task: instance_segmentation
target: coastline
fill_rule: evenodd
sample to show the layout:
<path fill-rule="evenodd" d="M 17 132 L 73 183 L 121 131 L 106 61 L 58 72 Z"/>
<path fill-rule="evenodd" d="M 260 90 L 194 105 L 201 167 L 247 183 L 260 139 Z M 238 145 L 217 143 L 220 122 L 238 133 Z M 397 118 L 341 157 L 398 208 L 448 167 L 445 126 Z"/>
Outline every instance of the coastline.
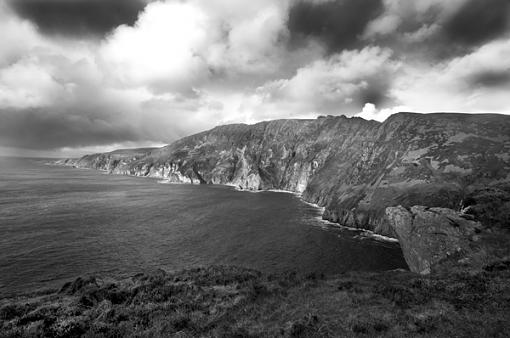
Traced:
<path fill-rule="evenodd" d="M 317 216 L 317 219 L 328 226 L 344 229 L 346 230 L 359 232 L 361 237 L 366 238 L 373 239 L 378 241 L 394 243 L 399 243 L 398 239 L 378 234 L 370 230 L 359 228 L 351 227 L 323 219 L 322 216 Z M 319 205 L 305 200 L 302 195 L 302 193 L 280 189 L 265 189 L 259 190 L 241 189 L 238 185 L 229 183 L 219 184 L 218 185 L 232 188 L 238 192 L 258 193 L 269 192 L 290 194 L 298 198 L 303 203 L 318 210 L 322 214 L 325 212 L 325 207 Z M 76 167 L 78 166 L 59 163 L 47 163 L 47 165 L 62 166 L 69 167 L 73 169 L 83 169 L 100 171 L 108 175 L 115 175 L 139 178 L 156 179 L 158 184 L 181 185 L 196 185 L 195 183 L 183 182 L 171 182 L 170 180 L 159 177 L 141 176 L 126 174 L 116 174 L 104 169 L 98 169 L 82 167 Z"/>
<path fill-rule="evenodd" d="M 401 270 L 374 272 L 352 271 L 326 277 L 315 274 L 303 276 L 294 274 L 270 275 L 253 270 L 231 266 L 213 266 L 169 272 L 158 270 L 152 273 L 142 273 L 118 281 L 96 276 L 85 276 L 65 284 L 58 291 L 0 299 L 0 332 L 5 332 L 5 336 L 21 336 L 38 334 L 52 336 L 89 335 L 100 333 L 107 335 L 177 335 L 185 337 L 206 336 L 311 336 L 317 333 L 332 336 L 429 336 L 446 337 L 454 335 L 469 336 L 510 336 L 510 324 L 506 319 L 510 305 L 507 301 L 510 291 L 510 261 L 507 257 L 492 261 L 484 261 L 477 270 L 459 261 L 427 276 Z M 364 230 L 346 227 L 321 219 L 324 224 L 361 232 Z M 304 201 L 297 193 L 278 191 L 297 195 L 307 206 L 323 210 L 320 206 Z"/>

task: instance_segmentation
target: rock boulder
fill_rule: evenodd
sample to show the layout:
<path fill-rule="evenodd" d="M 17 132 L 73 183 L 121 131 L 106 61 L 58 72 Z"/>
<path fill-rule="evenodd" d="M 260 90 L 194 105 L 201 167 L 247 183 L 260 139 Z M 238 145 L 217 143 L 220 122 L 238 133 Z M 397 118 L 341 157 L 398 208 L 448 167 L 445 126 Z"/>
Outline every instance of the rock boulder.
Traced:
<path fill-rule="evenodd" d="M 472 244 L 478 240 L 482 227 L 481 223 L 474 221 L 470 215 L 466 215 L 447 208 L 430 208 L 423 206 L 414 206 L 409 209 L 400 206 L 396 207 L 387 207 L 386 214 L 388 220 L 399 240 L 405 258 L 411 271 L 422 274 L 428 274 L 447 261 L 452 259 L 459 260 L 469 255 L 473 248 Z"/>

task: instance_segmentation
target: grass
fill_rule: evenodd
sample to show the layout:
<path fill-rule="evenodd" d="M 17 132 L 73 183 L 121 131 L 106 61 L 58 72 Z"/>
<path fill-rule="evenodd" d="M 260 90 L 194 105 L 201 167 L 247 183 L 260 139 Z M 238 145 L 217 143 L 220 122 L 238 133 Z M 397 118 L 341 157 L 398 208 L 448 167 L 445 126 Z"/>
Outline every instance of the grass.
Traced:
<path fill-rule="evenodd" d="M 498 261 L 475 273 L 460 272 L 424 277 L 404 271 L 395 271 L 380 273 L 350 273 L 327 278 L 317 275 L 299 276 L 293 273 L 282 275 L 265 275 L 257 271 L 235 267 L 215 266 L 177 272 L 165 272 L 161 270 L 119 281 L 92 277 L 80 278 L 65 285 L 58 291 L 0 300 L 0 337 L 46 336 L 51 337 L 123 337 L 127 336 L 158 337 L 166 336 L 187 337 L 305 337 L 374 336 L 400 337 L 417 336 L 428 337 L 449 336 L 484 337 L 510 337 L 510 324 L 507 317 L 510 312 L 510 261 Z"/>
<path fill-rule="evenodd" d="M 467 195 L 464 200 L 463 206 L 467 208 L 466 212 L 471 214 L 484 225 L 490 228 L 495 228 L 510 231 L 510 182 L 504 182 L 488 186 L 474 191 Z"/>

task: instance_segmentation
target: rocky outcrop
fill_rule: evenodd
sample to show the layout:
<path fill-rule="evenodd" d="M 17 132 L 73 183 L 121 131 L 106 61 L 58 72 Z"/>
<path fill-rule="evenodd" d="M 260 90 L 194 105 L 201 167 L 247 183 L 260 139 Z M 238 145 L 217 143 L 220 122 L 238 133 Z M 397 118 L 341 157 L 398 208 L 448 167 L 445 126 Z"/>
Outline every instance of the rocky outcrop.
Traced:
<path fill-rule="evenodd" d="M 371 230 L 386 236 L 396 236 L 385 215 L 385 208 L 400 205 L 407 207 L 418 205 L 459 209 L 467 192 L 494 182 L 510 180 L 510 116 L 496 115 L 399 113 L 392 116 L 383 123 L 365 120 L 357 117 L 327 116 L 312 120 L 280 120 L 263 122 L 252 125 L 238 124 L 222 126 L 179 140 L 163 148 L 139 151 L 136 155 L 121 153 L 112 153 L 89 155 L 74 161 L 72 165 L 106 170 L 110 173 L 161 178 L 171 182 L 217 184 L 228 184 L 247 190 L 279 189 L 301 193 L 306 201 L 325 207 L 323 218 L 343 225 Z"/>
<path fill-rule="evenodd" d="M 411 271 L 422 274 L 428 274 L 437 269 L 442 264 L 449 260 L 461 260 L 469 255 L 474 250 L 473 243 L 480 240 L 479 234 L 482 230 L 482 224 L 472 220 L 472 216 L 464 214 L 445 208 L 430 208 L 422 206 L 413 206 L 409 210 L 403 207 L 399 206 L 386 208 L 386 215 L 399 240 L 405 259 Z"/>

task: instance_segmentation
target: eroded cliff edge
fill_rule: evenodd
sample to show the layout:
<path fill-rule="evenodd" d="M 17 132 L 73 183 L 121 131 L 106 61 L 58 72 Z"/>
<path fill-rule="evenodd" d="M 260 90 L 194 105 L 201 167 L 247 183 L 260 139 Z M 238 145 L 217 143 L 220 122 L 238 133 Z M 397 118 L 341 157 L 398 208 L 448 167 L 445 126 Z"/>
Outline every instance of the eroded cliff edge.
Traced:
<path fill-rule="evenodd" d="M 190 183 L 229 184 L 248 190 L 279 189 L 302 193 L 304 200 L 326 207 L 323 218 L 344 225 L 372 230 L 379 234 L 396 237 L 385 215 L 386 207 L 424 205 L 429 207 L 462 208 L 465 196 L 475 189 L 510 180 L 510 116 L 482 114 L 428 114 L 400 113 L 392 116 L 383 123 L 342 116 L 329 116 L 311 120 L 280 120 L 263 122 L 252 125 L 238 124 L 222 126 L 181 139 L 163 148 L 130 150 L 84 156 L 80 159 L 64 161 L 69 165 L 105 170 L 114 174 L 156 177 L 173 182 Z"/>

